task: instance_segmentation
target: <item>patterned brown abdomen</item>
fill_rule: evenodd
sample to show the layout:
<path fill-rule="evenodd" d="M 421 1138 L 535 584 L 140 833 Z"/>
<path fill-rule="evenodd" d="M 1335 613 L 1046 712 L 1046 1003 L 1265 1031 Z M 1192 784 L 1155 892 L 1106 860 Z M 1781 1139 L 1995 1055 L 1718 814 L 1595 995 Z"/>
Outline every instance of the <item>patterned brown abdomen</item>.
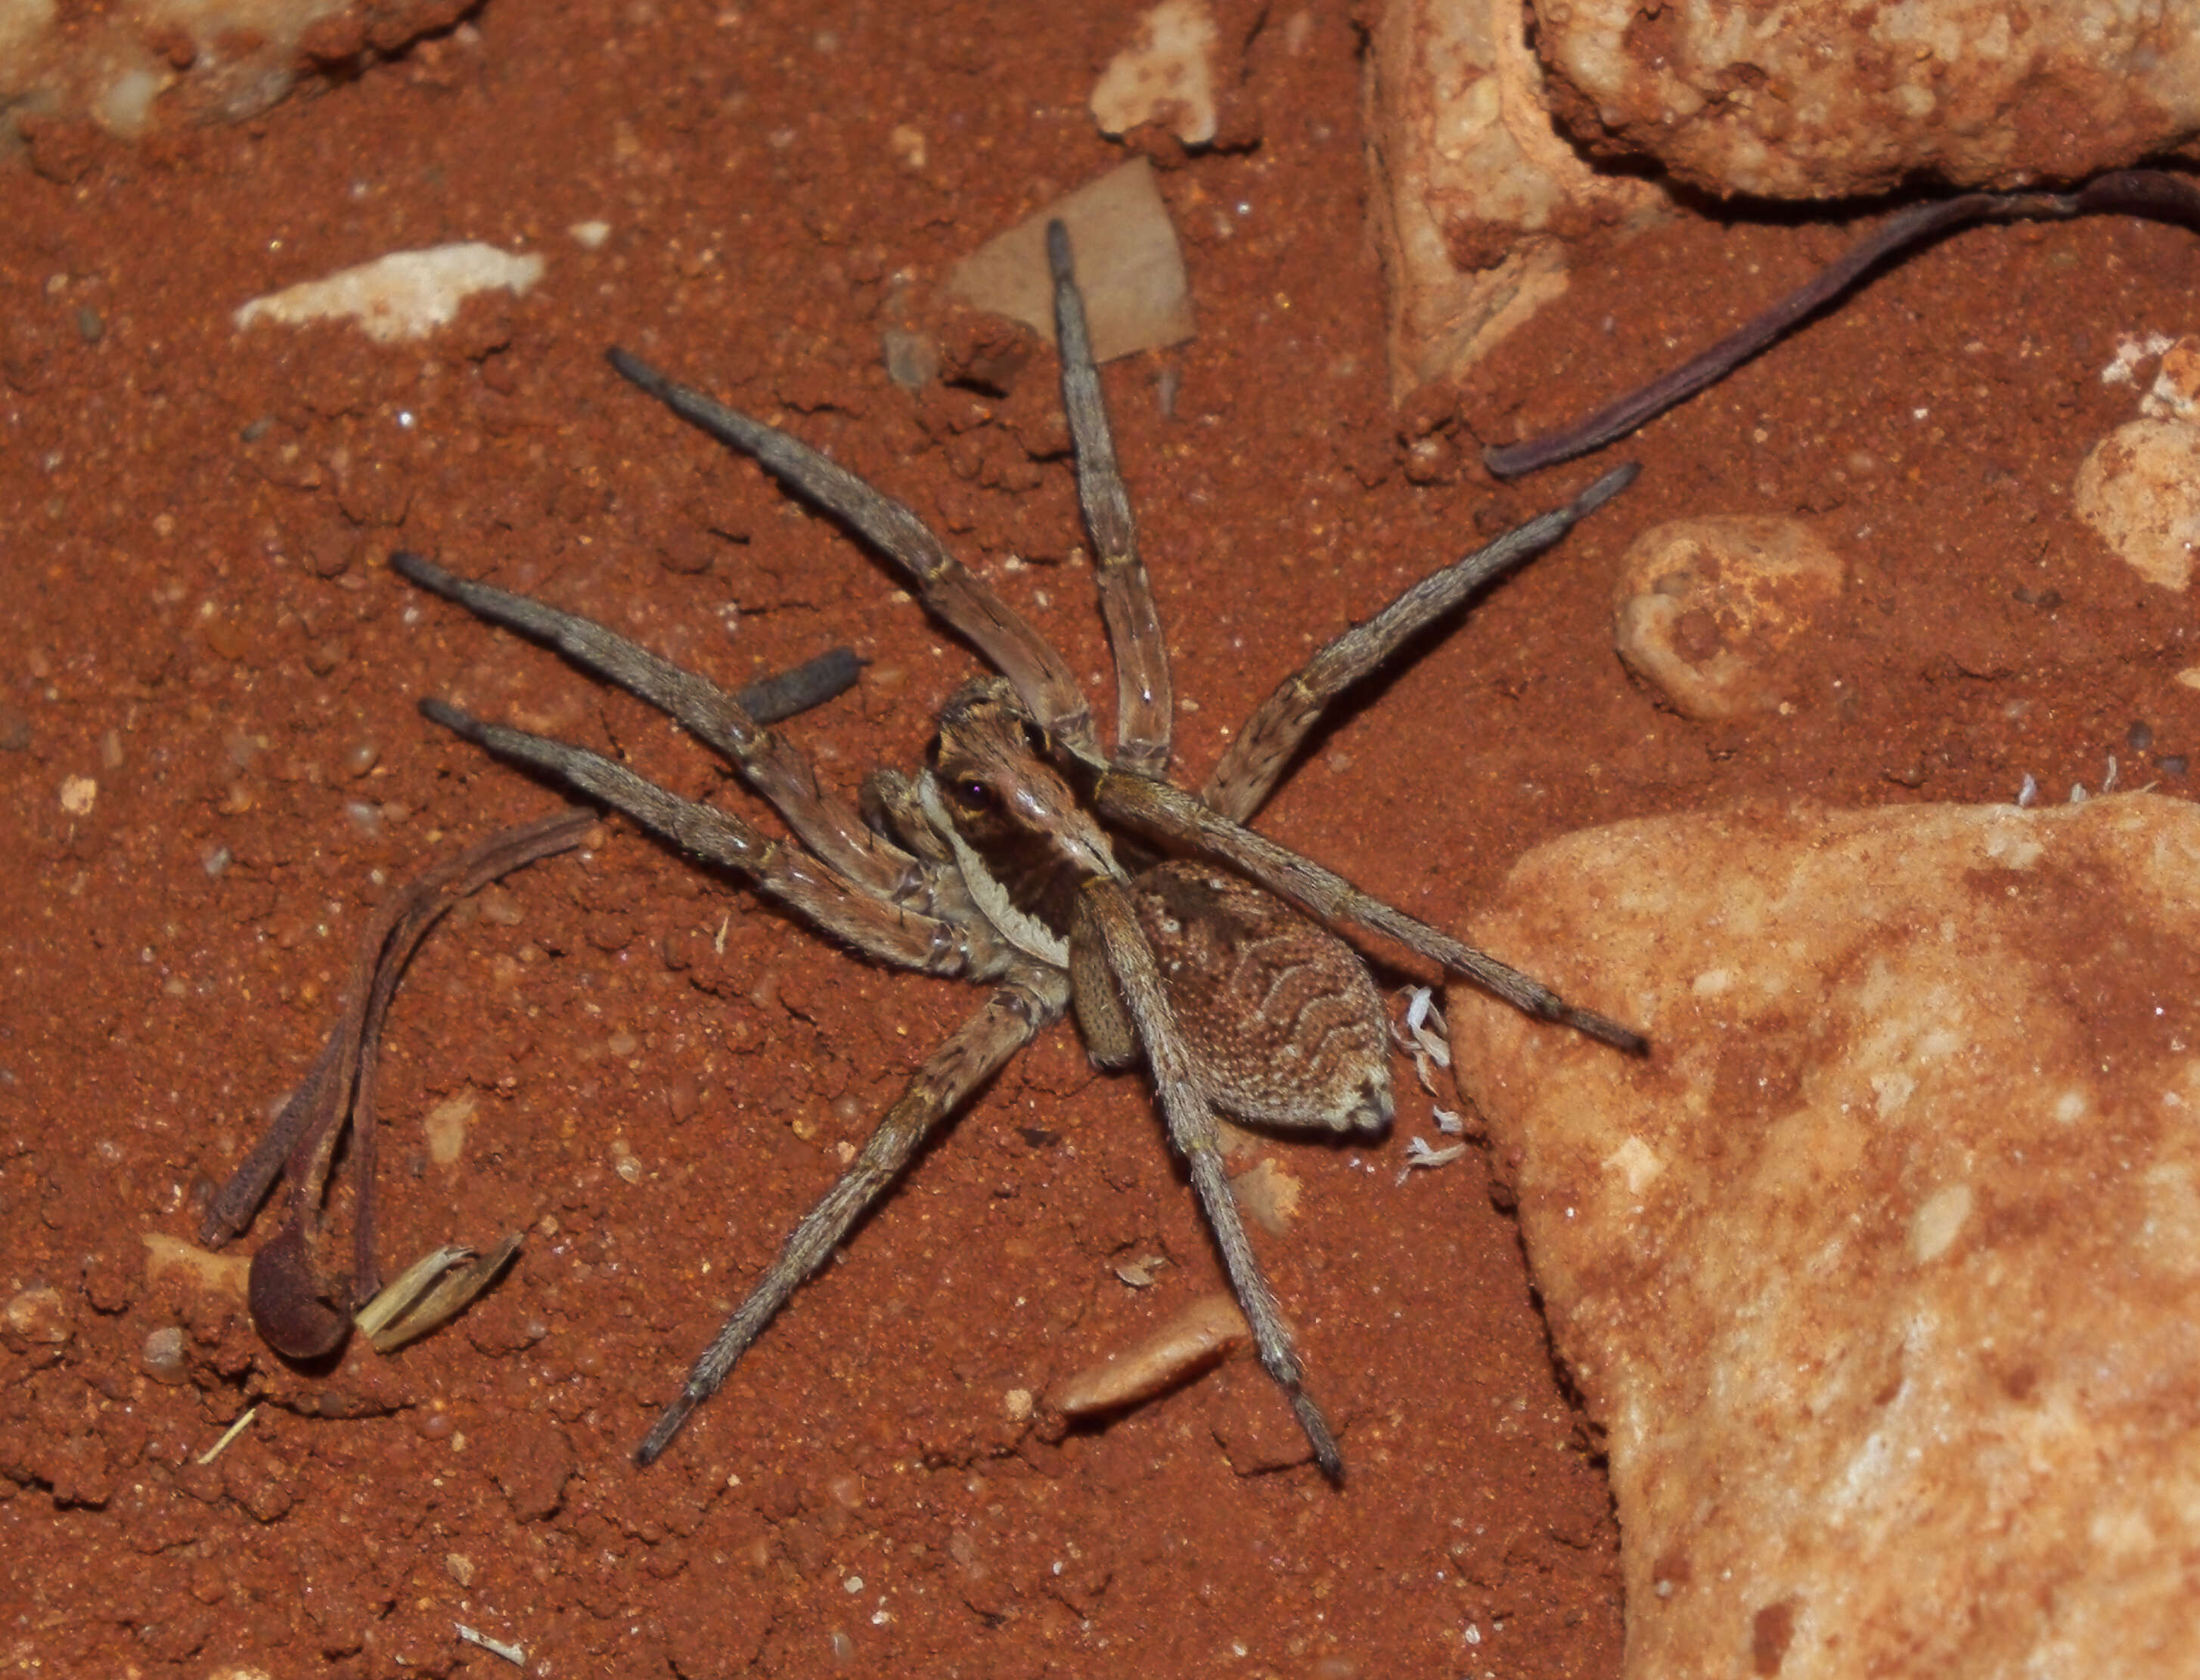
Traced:
<path fill-rule="evenodd" d="M 1280 899 L 1211 864 L 1178 860 L 1156 866 L 1134 879 L 1130 892 L 1182 1035 L 1220 1108 L 1243 1119 L 1282 1126 L 1373 1129 L 1387 1123 L 1393 1113 L 1386 1020 L 1378 993 L 1357 954 L 1328 930 Z"/>

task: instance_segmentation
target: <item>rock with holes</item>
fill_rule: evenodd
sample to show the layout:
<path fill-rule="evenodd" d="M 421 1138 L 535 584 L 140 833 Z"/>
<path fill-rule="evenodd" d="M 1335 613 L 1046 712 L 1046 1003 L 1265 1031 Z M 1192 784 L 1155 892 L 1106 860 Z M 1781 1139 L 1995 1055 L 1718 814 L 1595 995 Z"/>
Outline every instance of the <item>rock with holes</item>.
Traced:
<path fill-rule="evenodd" d="M 1624 555 L 1615 591 L 1614 645 L 1628 668 L 1682 715 L 1702 720 L 1730 719 L 1776 711 L 1799 694 L 1810 627 L 1837 604 L 1846 576 L 1845 563 L 1807 526 L 1793 519 L 1714 515 L 1669 522 L 1641 534 Z"/>
<path fill-rule="evenodd" d="M 1858 813 L 1747 810 L 1630 824 L 1569 837 L 1525 857 L 1476 930 L 1483 944 L 1651 1035 L 1644 1064 L 1464 995 L 1451 1016 L 1462 1084 L 1486 1118 L 1560 1347 L 1607 1437 L 1624 1546 L 1629 1677 L 2157 1677 L 2200 1674 L 2200 813 L 2183 802 L 2140 794 L 2049 809 L 1928 807 Z"/>
<path fill-rule="evenodd" d="M 2039 6 L 2003 0 L 1680 0 L 1650 7 L 1634 0 L 1536 0 L 1539 50 L 1552 74 L 1557 111 L 1575 133 L 1600 151 L 1648 155 L 1688 184 L 1720 195 L 1824 199 L 1890 190 L 1918 176 L 1998 190 L 2083 177 L 2190 144 L 2200 131 L 2200 0 L 2133 5 L 2089 0 Z"/>

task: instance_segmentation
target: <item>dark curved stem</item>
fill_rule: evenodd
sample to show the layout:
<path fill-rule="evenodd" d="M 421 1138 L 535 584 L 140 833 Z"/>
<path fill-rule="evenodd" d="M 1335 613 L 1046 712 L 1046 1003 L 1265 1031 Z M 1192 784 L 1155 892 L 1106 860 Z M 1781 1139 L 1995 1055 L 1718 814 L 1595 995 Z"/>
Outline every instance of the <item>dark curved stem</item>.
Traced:
<path fill-rule="evenodd" d="M 1486 449 L 1484 463 L 1495 475 L 1508 479 L 1591 452 L 1625 435 L 1723 378 L 1814 313 L 1842 297 L 1879 265 L 1900 253 L 1960 227 L 1986 221 L 2067 219 L 2092 213 L 2127 213 L 2200 225 L 2200 191 L 2188 178 L 2161 171 L 2126 171 L 2098 177 L 2074 193 L 2060 194 L 2024 192 L 1969 194 L 1899 212 L 1802 287 L 1683 365 L 1565 429 L 1526 441 Z"/>

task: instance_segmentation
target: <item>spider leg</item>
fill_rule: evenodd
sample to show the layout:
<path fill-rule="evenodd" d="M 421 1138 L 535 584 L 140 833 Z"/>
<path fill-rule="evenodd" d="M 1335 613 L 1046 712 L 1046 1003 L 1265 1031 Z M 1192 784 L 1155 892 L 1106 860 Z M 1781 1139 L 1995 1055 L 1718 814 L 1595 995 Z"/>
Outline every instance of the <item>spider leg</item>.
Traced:
<path fill-rule="evenodd" d="M 969 640 L 1015 686 L 1036 720 L 1076 756 L 1095 764 L 1102 761 L 1089 703 L 1062 656 L 986 582 L 953 557 L 916 513 L 787 433 L 749 417 L 672 379 L 622 348 L 606 353 L 613 369 L 693 424 L 750 457 L 804 498 L 843 521 L 889 557 L 915 582 L 926 608 Z"/>
<path fill-rule="evenodd" d="M 793 1292 L 825 1262 L 863 1213 L 901 1173 L 928 1134 L 1039 1032 L 1061 1018 L 1068 1001 L 1068 977 L 1056 970 L 1021 964 L 970 1018 L 918 1070 L 899 1099 L 887 1110 L 851 1166 L 790 1234 L 780 1254 L 694 1364 L 679 1397 L 667 1408 L 635 1450 L 636 1462 L 647 1466 L 658 1456 L 695 1408 L 717 1391 L 740 1358 Z"/>
<path fill-rule="evenodd" d="M 1621 493 L 1639 471 L 1631 463 L 1604 474 L 1566 506 L 1541 515 L 1451 565 L 1414 583 L 1371 620 L 1347 630 L 1323 646 L 1302 668 L 1284 680 L 1258 708 L 1213 770 L 1200 796 L 1211 808 L 1236 821 L 1246 821 L 1263 803 L 1298 748 L 1335 697 L 1383 663 L 1404 641 L 1456 607 L 1483 584 L 1552 545 L 1578 522 Z"/>
<path fill-rule="evenodd" d="M 919 861 L 871 830 L 853 809 L 820 785 L 804 754 L 759 722 L 739 701 L 706 680 L 650 651 L 600 623 L 500 588 L 459 577 L 416 553 L 398 551 L 390 555 L 391 569 L 419 586 L 459 604 L 478 616 L 534 637 L 668 714 L 734 764 L 750 785 L 774 805 L 807 847 L 861 890 L 898 903 L 919 895 L 927 874 Z"/>
<path fill-rule="evenodd" d="M 1562 1024 L 1631 1054 L 1647 1054 L 1647 1041 L 1631 1030 L 1599 1013 L 1573 1006 L 1544 983 L 1359 890 L 1344 878 L 1212 810 L 1195 796 L 1164 783 L 1111 772 L 1099 779 L 1094 801 L 1102 814 L 1149 837 L 1188 845 L 1224 860 L 1255 881 L 1322 918 L 1351 924 L 1382 934 L 1482 986 L 1530 1017 Z"/>
<path fill-rule="evenodd" d="M 1116 764 L 1143 774 L 1166 776 L 1170 755 L 1173 704 L 1168 658 L 1147 573 L 1138 554 L 1135 522 L 1120 470 L 1091 344 L 1082 298 L 1075 281 L 1067 229 L 1058 219 L 1046 227 L 1047 250 L 1053 283 L 1063 401 L 1074 448 L 1080 505 L 1095 550 L 1096 581 L 1117 670 Z"/>
<path fill-rule="evenodd" d="M 1253 1248 L 1225 1171 L 1211 1094 L 1179 1032 L 1153 954 L 1120 884 L 1103 878 L 1087 884 L 1078 898 L 1080 933 L 1097 940 L 1144 1047 L 1173 1143 L 1186 1160 L 1193 1184 L 1220 1249 L 1234 1292 L 1249 1325 L 1261 1366 L 1285 1393 L 1323 1472 L 1335 1481 L 1344 1475 L 1340 1449 L 1319 1405 L 1308 1391 L 1293 1339 Z"/>
<path fill-rule="evenodd" d="M 814 925 L 882 962 L 940 976 L 995 978 L 1012 960 L 1010 952 L 985 934 L 894 904 L 861 889 L 799 848 L 769 838 L 735 816 L 676 796 L 600 755 L 544 737 L 479 720 L 447 703 L 423 699 L 419 709 L 430 720 L 498 755 L 544 773 L 620 810 L 697 857 L 740 871 L 768 895 L 790 906 Z"/>

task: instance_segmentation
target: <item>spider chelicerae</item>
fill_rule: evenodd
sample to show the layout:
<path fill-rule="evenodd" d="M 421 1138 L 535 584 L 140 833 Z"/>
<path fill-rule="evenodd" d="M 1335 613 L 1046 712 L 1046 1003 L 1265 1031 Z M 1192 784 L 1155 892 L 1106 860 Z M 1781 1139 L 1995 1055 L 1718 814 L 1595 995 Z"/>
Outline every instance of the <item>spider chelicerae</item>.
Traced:
<path fill-rule="evenodd" d="M 1573 499 L 1411 586 L 1375 616 L 1331 640 L 1256 709 L 1197 794 L 1168 781 L 1173 703 L 1167 650 L 1118 466 L 1064 227 L 1047 228 L 1062 373 L 1079 493 L 1117 673 L 1116 746 L 1103 750 L 1089 703 L 1060 654 L 909 510 L 786 433 L 725 407 L 615 348 L 609 358 L 619 373 L 862 534 L 904 572 L 929 611 L 972 643 L 1000 674 L 968 682 L 943 706 L 929 767 L 873 774 L 858 808 L 820 785 L 805 757 L 713 685 L 585 618 L 452 574 L 414 554 L 393 556 L 394 569 L 479 615 L 535 637 L 669 714 L 726 756 L 783 819 L 794 842 L 769 838 L 739 816 L 681 798 L 602 755 L 424 700 L 424 715 L 468 739 L 616 808 L 698 858 L 734 869 L 810 924 L 875 961 L 986 986 L 985 1001 L 917 1070 L 846 1171 L 788 1236 L 782 1251 L 714 1339 L 635 1455 L 650 1463 L 944 1120 L 1034 1036 L 1074 1007 L 1093 1061 L 1116 1069 L 1144 1058 L 1267 1371 L 1284 1392 L 1323 1471 L 1341 1478 L 1342 1455 L 1246 1232 L 1223 1168 L 1217 1114 L 1273 1128 L 1372 1131 L 1393 1117 L 1386 1017 L 1365 962 L 1325 922 L 1382 934 L 1530 1013 L 1638 1054 L 1645 1040 L 1501 962 L 1360 892 L 1339 876 L 1245 828 L 1331 702 L 1495 575 L 1547 547 L 1631 481 L 1631 466 L 1607 472 Z"/>

